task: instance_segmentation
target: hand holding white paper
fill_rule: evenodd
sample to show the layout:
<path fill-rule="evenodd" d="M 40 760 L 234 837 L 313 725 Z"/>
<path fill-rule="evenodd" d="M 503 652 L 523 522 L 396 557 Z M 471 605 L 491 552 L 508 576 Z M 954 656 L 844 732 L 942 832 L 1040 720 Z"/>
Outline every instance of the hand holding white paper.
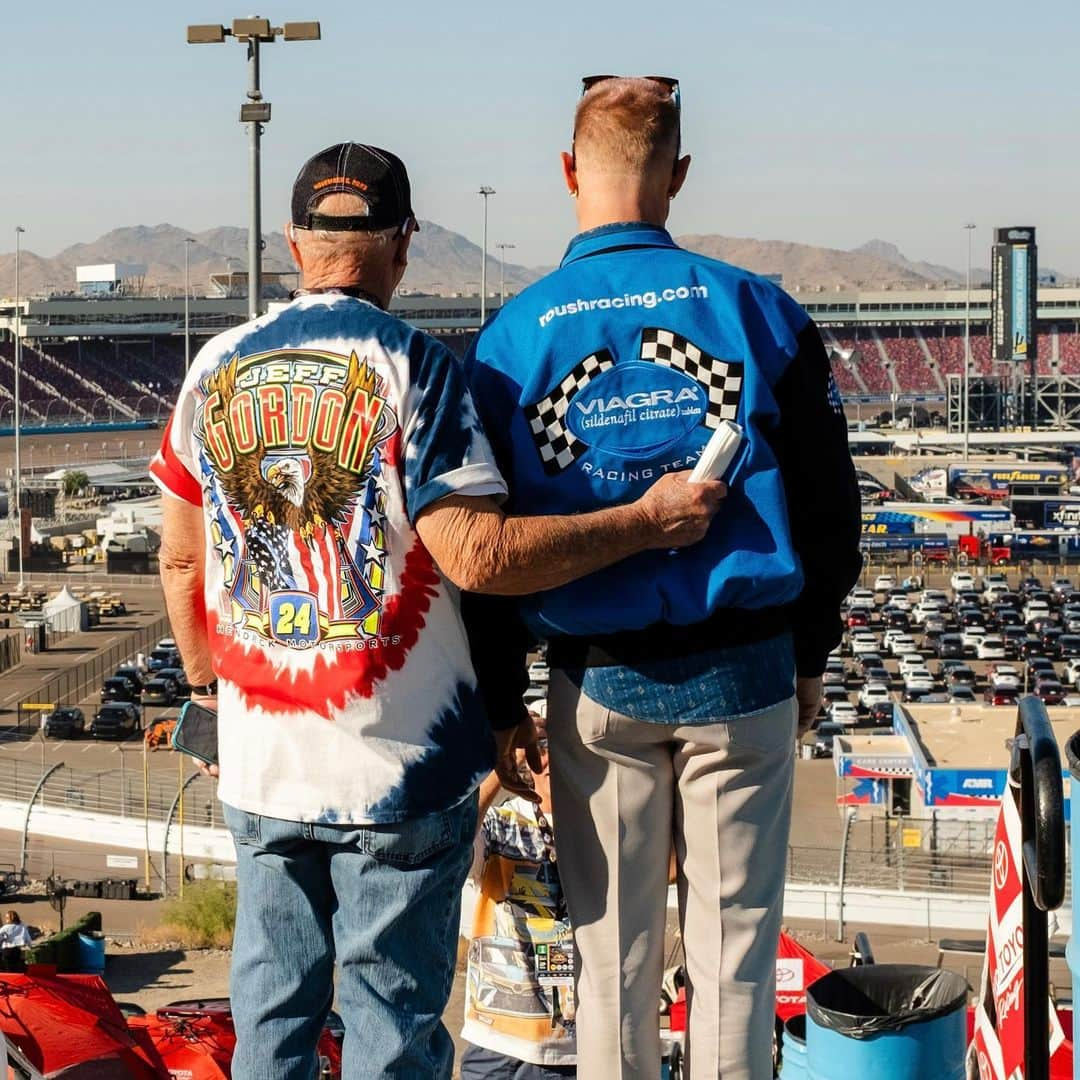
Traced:
<path fill-rule="evenodd" d="M 729 420 L 723 420 L 711 437 L 690 475 L 688 482 L 695 483 L 721 479 L 734 458 L 742 442 L 743 430 L 739 424 Z"/>

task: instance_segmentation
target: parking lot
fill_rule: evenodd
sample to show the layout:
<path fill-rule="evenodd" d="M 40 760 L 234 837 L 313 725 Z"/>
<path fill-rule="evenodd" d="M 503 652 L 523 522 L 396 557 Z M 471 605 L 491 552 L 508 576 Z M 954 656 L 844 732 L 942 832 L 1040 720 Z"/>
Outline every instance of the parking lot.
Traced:
<path fill-rule="evenodd" d="M 1073 578 L 1056 572 L 1039 574 L 958 569 L 933 582 L 886 572 L 864 576 L 865 584 L 851 591 L 842 612 L 846 627 L 843 641 L 831 656 L 824 678 L 826 698 L 814 738 L 815 754 L 828 756 L 833 734 L 856 727 L 883 730 L 889 723 L 895 701 L 1014 707 L 1020 694 L 1033 692 L 1048 705 L 1080 705 L 1080 593 Z"/>

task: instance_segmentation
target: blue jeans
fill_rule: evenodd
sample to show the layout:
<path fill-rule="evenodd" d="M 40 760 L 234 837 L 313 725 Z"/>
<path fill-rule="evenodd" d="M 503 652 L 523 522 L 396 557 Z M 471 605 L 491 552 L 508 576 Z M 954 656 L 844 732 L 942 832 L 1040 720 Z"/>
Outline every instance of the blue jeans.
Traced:
<path fill-rule="evenodd" d="M 238 906 L 230 980 L 237 1045 L 232 1066 L 234 1080 L 312 1080 L 316 1074 L 315 1046 L 334 996 L 334 968 L 336 959 L 338 1009 L 344 1021 L 343 1076 L 449 1079 L 453 1061 L 453 1043 L 441 1020 L 454 975 L 462 889 L 471 860 L 477 812 L 475 795 L 454 808 L 400 824 L 371 826 L 305 824 L 264 817 L 225 806 L 225 819 L 235 841 L 238 863 Z"/>

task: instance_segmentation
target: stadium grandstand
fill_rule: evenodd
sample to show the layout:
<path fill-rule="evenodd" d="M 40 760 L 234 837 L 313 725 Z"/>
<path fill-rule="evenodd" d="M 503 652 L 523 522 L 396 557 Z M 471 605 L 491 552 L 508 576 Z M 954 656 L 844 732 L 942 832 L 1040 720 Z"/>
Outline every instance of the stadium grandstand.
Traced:
<path fill-rule="evenodd" d="M 70 423 L 113 423 L 163 419 L 174 400 L 184 374 L 184 300 L 121 295 L 81 296 L 64 295 L 27 299 L 22 302 L 24 424 L 28 427 Z M 848 403 L 945 402 L 950 378 L 963 374 L 967 293 L 962 289 L 928 289 L 919 291 L 841 292 L 798 292 L 794 295 L 820 325 L 840 389 Z M 1080 288 L 1040 287 L 1038 294 L 1038 375 L 1048 379 L 1080 377 Z M 480 321 L 480 297 L 395 296 L 391 310 L 445 342 L 456 354 L 463 354 Z M 191 355 L 211 336 L 246 319 L 246 299 L 235 294 L 193 298 L 190 303 Z M 990 290 L 973 290 L 970 303 L 972 376 L 990 379 L 1006 375 L 1010 365 L 992 364 L 989 338 Z M 15 304 L 0 300 L 0 428 L 10 427 L 13 417 Z M 489 310 L 498 309 L 498 298 L 491 298 Z"/>

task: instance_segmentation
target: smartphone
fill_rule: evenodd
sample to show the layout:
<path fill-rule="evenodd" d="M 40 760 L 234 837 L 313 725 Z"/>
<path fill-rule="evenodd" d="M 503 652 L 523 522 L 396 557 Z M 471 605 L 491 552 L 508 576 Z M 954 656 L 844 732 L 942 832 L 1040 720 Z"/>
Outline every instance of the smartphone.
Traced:
<path fill-rule="evenodd" d="M 181 709 L 178 722 L 172 733 L 170 743 L 172 748 L 186 753 L 207 764 L 214 765 L 218 764 L 218 713 L 188 700 Z"/>

